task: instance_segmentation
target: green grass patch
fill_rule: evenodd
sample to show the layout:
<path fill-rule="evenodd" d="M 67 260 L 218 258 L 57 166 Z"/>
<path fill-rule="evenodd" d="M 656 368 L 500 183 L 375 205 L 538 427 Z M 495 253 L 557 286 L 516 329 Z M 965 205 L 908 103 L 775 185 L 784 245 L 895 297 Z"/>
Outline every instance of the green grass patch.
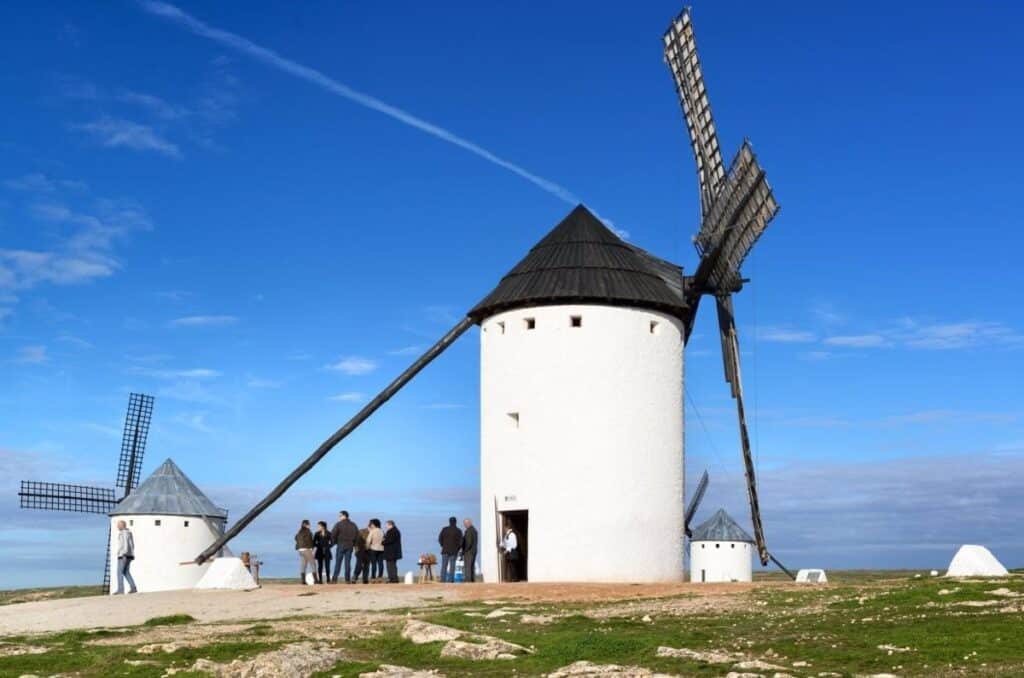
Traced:
<path fill-rule="evenodd" d="M 191 623 L 197 620 L 189 614 L 175 614 L 175 615 L 161 616 L 152 618 L 144 622 L 141 626 L 148 627 L 153 627 L 179 625 Z"/>

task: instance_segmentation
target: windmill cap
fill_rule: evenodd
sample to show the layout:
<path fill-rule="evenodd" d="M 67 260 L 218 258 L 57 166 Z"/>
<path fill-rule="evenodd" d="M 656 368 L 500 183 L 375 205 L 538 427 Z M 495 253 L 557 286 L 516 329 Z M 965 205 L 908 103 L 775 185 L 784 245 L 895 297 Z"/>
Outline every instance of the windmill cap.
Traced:
<path fill-rule="evenodd" d="M 495 289 L 468 313 L 477 324 L 497 313 L 518 308 L 562 304 L 594 304 L 646 308 L 663 312 L 682 319 L 688 317 L 688 307 L 683 296 L 683 277 L 681 267 L 656 257 L 625 241 L 606 226 L 585 205 L 579 204 L 530 250 L 528 254 L 505 275 Z"/>
<path fill-rule="evenodd" d="M 227 511 L 216 506 L 181 470 L 171 459 L 167 459 L 142 483 L 115 507 L 109 516 L 128 515 L 164 515 L 208 517 L 225 520 L 227 516 Z"/>
<path fill-rule="evenodd" d="M 698 526 L 693 532 L 692 541 L 735 542 L 741 542 L 754 543 L 753 538 L 748 535 L 723 509 L 719 509 L 707 520 Z"/>

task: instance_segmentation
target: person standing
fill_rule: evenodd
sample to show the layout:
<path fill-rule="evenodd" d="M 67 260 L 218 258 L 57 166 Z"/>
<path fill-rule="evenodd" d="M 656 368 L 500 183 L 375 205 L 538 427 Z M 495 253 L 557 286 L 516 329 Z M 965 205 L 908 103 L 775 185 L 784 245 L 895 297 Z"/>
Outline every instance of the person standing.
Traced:
<path fill-rule="evenodd" d="M 332 534 L 328 531 L 326 521 L 318 521 L 318 529 L 313 538 L 314 555 L 316 560 L 317 566 L 315 574 L 315 582 L 318 584 L 325 584 L 330 581 L 331 559 Z"/>
<path fill-rule="evenodd" d="M 351 559 L 356 538 L 358 534 L 358 528 L 349 518 L 348 511 L 342 510 L 339 514 L 339 519 L 331 531 L 332 540 L 336 547 L 336 559 L 333 576 L 333 583 L 337 583 L 344 562 L 344 573 L 346 583 L 352 583 L 351 574 Z"/>
<path fill-rule="evenodd" d="M 401 534 L 393 520 L 386 521 L 387 528 L 382 539 L 382 543 L 384 548 L 383 555 L 387 565 L 388 583 L 399 583 L 397 568 L 397 561 L 402 559 L 403 555 L 402 553 Z"/>
<path fill-rule="evenodd" d="M 507 523 L 504 537 L 502 545 L 502 549 L 505 555 L 506 568 L 507 572 L 507 581 L 512 582 L 517 582 L 519 578 L 519 564 L 520 554 L 518 544 L 518 538 L 511 524 Z"/>
<path fill-rule="evenodd" d="M 383 555 L 384 550 L 383 541 L 384 534 L 379 519 L 374 518 L 369 521 L 367 541 L 367 549 L 371 571 L 370 575 L 372 580 L 376 581 L 382 577 L 384 568 Z"/>
<path fill-rule="evenodd" d="M 118 532 L 117 560 L 117 588 L 114 594 L 124 594 L 124 583 L 126 579 L 130 587 L 127 593 L 132 594 L 137 592 L 137 588 L 133 578 L 130 573 L 130 566 L 134 558 L 134 542 L 133 537 L 124 520 L 118 520 L 117 525 Z"/>
<path fill-rule="evenodd" d="M 354 553 L 356 561 L 356 566 L 353 575 L 353 581 L 358 581 L 361 574 L 364 585 L 368 583 L 369 573 L 369 554 L 367 546 L 367 540 L 369 532 L 369 528 L 364 528 L 359 530 L 354 549 Z"/>
<path fill-rule="evenodd" d="M 464 521 L 465 530 L 463 534 L 462 545 L 462 554 L 464 561 L 464 581 L 472 584 L 475 580 L 475 565 L 478 548 L 478 532 L 470 519 L 466 518 Z"/>
<path fill-rule="evenodd" d="M 454 516 L 449 518 L 449 524 L 440 531 L 438 541 L 441 548 L 442 559 L 441 568 L 441 582 L 453 583 L 454 579 L 457 557 L 462 544 L 462 531 L 456 526 L 457 520 Z"/>
<path fill-rule="evenodd" d="M 313 535 L 310 529 L 310 520 L 303 520 L 298 531 L 295 536 L 295 548 L 300 558 L 300 583 L 305 584 L 307 567 L 311 570 L 315 569 L 313 554 Z"/>

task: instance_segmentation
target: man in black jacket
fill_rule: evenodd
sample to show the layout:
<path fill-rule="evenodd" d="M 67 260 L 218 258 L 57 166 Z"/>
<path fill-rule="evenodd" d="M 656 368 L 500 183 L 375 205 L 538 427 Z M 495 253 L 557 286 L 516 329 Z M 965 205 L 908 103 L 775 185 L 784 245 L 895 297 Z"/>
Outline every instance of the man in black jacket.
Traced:
<path fill-rule="evenodd" d="M 397 561 L 403 558 L 402 551 L 401 534 L 394 522 L 390 520 L 386 522 L 386 528 L 383 539 L 384 555 L 384 559 L 387 567 L 388 583 L 399 583 L 397 571 Z"/>
<path fill-rule="evenodd" d="M 456 526 L 457 520 L 454 516 L 449 518 L 449 524 L 440 531 L 438 539 L 442 554 L 441 573 L 441 583 L 452 583 L 454 579 L 456 560 L 462 545 L 462 531 Z"/>
<path fill-rule="evenodd" d="M 465 518 L 464 523 L 465 529 L 462 542 L 462 551 L 464 562 L 464 581 L 472 584 L 475 580 L 475 564 L 478 548 L 478 533 L 470 518 Z"/>
<path fill-rule="evenodd" d="M 354 547 L 359 531 L 356 525 L 349 518 L 348 511 L 342 510 L 339 514 L 339 519 L 332 529 L 331 534 L 331 540 L 336 546 L 336 560 L 333 574 L 332 583 L 337 583 L 342 567 L 342 561 L 344 561 L 344 573 L 346 583 L 352 583 L 351 574 L 351 559 Z"/>

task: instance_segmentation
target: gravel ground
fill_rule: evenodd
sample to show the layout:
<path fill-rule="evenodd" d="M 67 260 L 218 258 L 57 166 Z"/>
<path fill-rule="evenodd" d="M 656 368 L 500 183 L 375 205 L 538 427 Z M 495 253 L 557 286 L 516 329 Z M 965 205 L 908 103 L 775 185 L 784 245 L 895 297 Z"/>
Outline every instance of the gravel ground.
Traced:
<path fill-rule="evenodd" d="M 474 600 L 549 602 L 592 602 L 664 597 L 691 594 L 698 599 L 723 596 L 731 597 L 763 584 L 741 585 L 645 584 L 521 584 L 442 585 L 438 584 L 303 587 L 299 585 L 271 584 L 250 592 L 216 591 L 183 591 L 117 596 L 99 596 L 37 601 L 4 606 L 0 615 L 0 635 L 54 632 L 67 630 L 139 625 L 151 618 L 177 614 L 188 614 L 201 622 L 223 622 L 259 619 L 274 619 L 298 615 L 322 615 L 343 611 L 375 611 Z"/>

